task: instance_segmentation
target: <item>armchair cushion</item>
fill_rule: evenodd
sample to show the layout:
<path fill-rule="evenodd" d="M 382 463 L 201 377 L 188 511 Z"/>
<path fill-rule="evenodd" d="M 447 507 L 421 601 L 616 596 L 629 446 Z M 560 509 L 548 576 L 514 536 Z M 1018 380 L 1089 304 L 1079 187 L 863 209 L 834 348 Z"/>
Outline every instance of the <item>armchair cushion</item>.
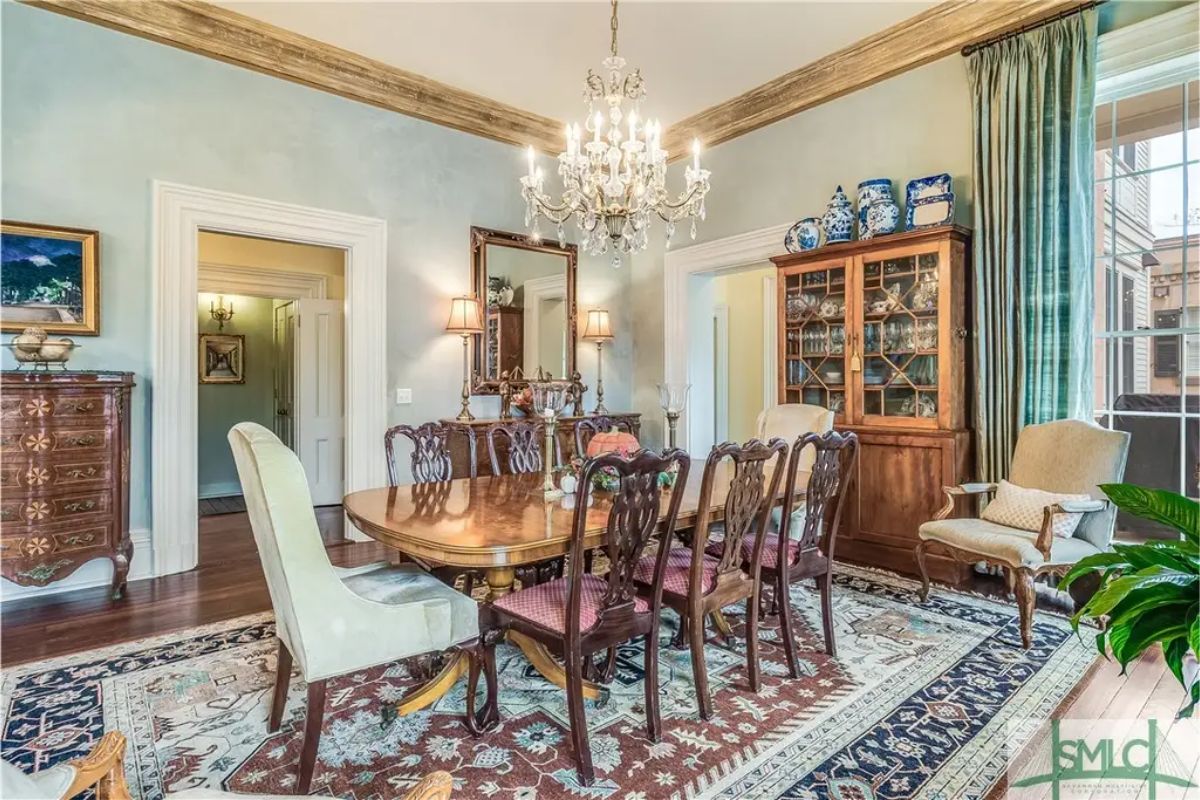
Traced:
<path fill-rule="evenodd" d="M 1001 479 L 994 498 L 982 512 L 982 519 L 1004 526 L 1040 533 L 1044 518 L 1044 509 L 1048 506 L 1070 501 L 1090 500 L 1090 495 L 1057 493 L 1019 486 Z M 1055 537 L 1070 538 L 1082 519 L 1082 513 L 1057 513 L 1052 516 L 1052 531 Z"/>
<path fill-rule="evenodd" d="M 1037 534 L 1027 531 L 1001 525 L 984 519 L 957 518 L 931 521 L 921 525 L 917 534 L 924 541 L 936 541 L 958 549 L 1002 562 L 1013 567 L 1035 567 L 1050 564 L 1073 564 L 1086 556 L 1100 552 L 1099 548 L 1080 538 L 1053 538 L 1050 559 L 1046 560 L 1035 545 Z"/>
<path fill-rule="evenodd" d="M 477 635 L 478 606 L 473 599 L 449 586 L 414 564 L 405 564 L 397 566 L 386 566 L 369 571 L 361 572 L 343 578 L 344 585 L 357 595 L 373 602 L 392 605 L 430 601 L 443 601 L 449 606 L 450 639 L 455 642 L 465 641 Z"/>
<path fill-rule="evenodd" d="M 5 761 L 0 761 L 0 796 L 8 800 L 55 800 L 65 797 L 67 791 L 71 786 L 76 774 L 75 768 L 66 764 L 57 766 L 28 775 L 18 767 Z"/>

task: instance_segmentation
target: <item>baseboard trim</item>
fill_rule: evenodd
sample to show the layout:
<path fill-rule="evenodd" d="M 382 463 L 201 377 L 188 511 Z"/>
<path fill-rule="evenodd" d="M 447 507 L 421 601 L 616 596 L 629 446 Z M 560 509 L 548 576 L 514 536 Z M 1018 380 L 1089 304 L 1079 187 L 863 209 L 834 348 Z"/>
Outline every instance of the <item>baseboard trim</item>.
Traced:
<path fill-rule="evenodd" d="M 21 586 L 5 579 L 0 580 L 0 599 L 1 603 L 31 597 L 45 597 L 77 590 L 110 585 L 113 573 L 112 564 L 108 559 L 98 558 L 80 567 L 75 573 L 65 579 L 43 587 Z M 136 529 L 130 534 L 134 550 L 128 578 L 130 582 L 154 577 L 153 538 L 150 529 Z"/>
<path fill-rule="evenodd" d="M 198 489 L 198 499 L 210 499 L 222 497 L 241 496 L 243 492 L 240 482 L 236 481 L 230 482 L 222 482 L 205 484 L 201 484 Z"/>

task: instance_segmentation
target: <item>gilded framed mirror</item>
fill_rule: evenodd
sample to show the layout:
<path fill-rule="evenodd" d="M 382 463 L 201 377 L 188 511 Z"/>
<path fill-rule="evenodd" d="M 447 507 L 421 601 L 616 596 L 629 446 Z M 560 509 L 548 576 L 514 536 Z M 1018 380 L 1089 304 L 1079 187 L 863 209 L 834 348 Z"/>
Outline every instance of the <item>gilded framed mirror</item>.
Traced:
<path fill-rule="evenodd" d="M 473 336 L 473 395 L 496 394 L 505 372 L 510 382 L 520 385 L 538 375 L 568 379 L 576 368 L 576 283 L 577 247 L 573 244 L 562 246 L 523 235 L 472 226 L 471 234 L 472 284 L 477 296 L 483 300 L 484 333 Z"/>

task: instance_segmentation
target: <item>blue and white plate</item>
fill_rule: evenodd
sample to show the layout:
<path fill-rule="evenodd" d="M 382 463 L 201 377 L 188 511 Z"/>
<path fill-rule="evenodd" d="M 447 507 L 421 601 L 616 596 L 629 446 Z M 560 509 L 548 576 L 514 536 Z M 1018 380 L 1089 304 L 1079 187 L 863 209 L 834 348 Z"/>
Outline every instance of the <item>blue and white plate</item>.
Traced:
<path fill-rule="evenodd" d="M 948 172 L 936 175 L 914 179 L 908 182 L 906 189 L 906 205 L 910 206 L 923 200 L 935 198 L 952 193 L 952 180 Z"/>
<path fill-rule="evenodd" d="M 785 248 L 790 253 L 798 253 L 814 249 L 819 245 L 820 237 L 821 223 L 819 219 L 811 217 L 799 220 L 790 228 L 785 236 Z"/>
<path fill-rule="evenodd" d="M 906 208 L 906 230 L 915 230 L 946 225 L 952 223 L 955 194 L 950 192 L 941 195 L 910 201 Z"/>

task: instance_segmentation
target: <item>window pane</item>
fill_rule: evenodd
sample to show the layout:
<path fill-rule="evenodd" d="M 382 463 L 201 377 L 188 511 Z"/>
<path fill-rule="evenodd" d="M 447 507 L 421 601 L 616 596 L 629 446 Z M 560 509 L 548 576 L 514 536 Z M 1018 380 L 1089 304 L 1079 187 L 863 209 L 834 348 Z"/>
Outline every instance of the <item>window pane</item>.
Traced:
<path fill-rule="evenodd" d="M 1151 335 L 1119 336 L 1109 339 L 1106 350 L 1097 349 L 1094 366 L 1096 377 L 1094 388 L 1096 409 L 1110 408 L 1104 398 L 1110 398 L 1112 410 L 1140 410 L 1138 404 L 1144 395 L 1168 395 L 1175 398 L 1176 406 L 1182 389 L 1183 370 L 1188 369 L 1194 380 L 1197 373 L 1190 372 L 1190 366 L 1200 366 L 1195 360 L 1200 358 L 1195 348 L 1186 345 L 1178 335 Z M 1189 358 L 1194 360 L 1189 366 L 1183 362 Z"/>
<path fill-rule="evenodd" d="M 1195 450 L 1188 457 L 1183 453 L 1181 436 L 1184 420 L 1177 416 L 1130 416 L 1116 413 L 1110 427 L 1130 433 L 1130 448 L 1123 482 L 1177 492 L 1181 490 L 1181 464 L 1186 457 L 1189 463 L 1195 463 Z M 1154 524 L 1120 512 L 1117 525 L 1117 539 L 1142 540 L 1149 538 L 1172 538 L 1177 535 L 1164 526 Z M 1180 402 L 1178 395 L 1172 398 L 1157 396 L 1140 398 L 1137 410 L 1172 411 L 1178 413 Z M 1188 419 L 1187 424 L 1195 427 L 1196 419 Z M 1193 435 L 1191 441 L 1194 448 L 1196 439 Z"/>

